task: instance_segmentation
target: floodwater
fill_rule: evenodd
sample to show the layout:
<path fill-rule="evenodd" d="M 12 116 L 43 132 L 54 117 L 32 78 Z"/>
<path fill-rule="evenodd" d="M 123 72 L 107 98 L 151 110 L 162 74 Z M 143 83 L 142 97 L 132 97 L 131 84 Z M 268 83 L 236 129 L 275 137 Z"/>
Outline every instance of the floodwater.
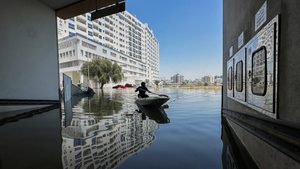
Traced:
<path fill-rule="evenodd" d="M 153 92 L 169 95 L 170 99 L 168 103 L 169 108 L 164 110 L 152 109 L 139 109 L 135 103 L 136 95 L 134 89 L 110 90 L 99 91 L 91 98 L 72 98 L 72 102 L 64 104 L 60 107 L 19 116 L 6 120 L 0 119 L 0 169 L 10 168 L 51 169 L 61 168 L 68 169 L 79 168 L 86 169 L 100 168 L 109 169 L 114 168 L 127 169 L 209 169 L 232 168 L 233 159 L 229 158 L 229 167 L 224 167 L 222 161 L 224 155 L 231 157 L 229 149 L 223 146 L 221 135 L 221 90 L 186 89 L 162 88 Z"/>
<path fill-rule="evenodd" d="M 62 137 L 63 135 L 62 152 L 62 163 L 64 168 L 109 168 L 132 169 L 193 169 L 197 168 L 214 169 L 222 168 L 221 113 L 221 90 L 168 89 L 164 88 L 154 92 L 168 95 L 171 98 L 168 103 L 169 108 L 164 110 L 140 110 L 134 103 L 136 96 L 133 89 L 118 90 L 98 91 L 93 98 L 73 99 L 72 117 L 67 116 L 63 120 Z"/>

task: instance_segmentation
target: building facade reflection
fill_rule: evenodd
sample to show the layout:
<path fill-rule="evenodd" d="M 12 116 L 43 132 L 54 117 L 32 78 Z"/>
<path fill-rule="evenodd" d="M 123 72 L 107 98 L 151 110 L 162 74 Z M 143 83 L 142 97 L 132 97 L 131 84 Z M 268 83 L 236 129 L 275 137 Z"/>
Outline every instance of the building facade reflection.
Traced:
<path fill-rule="evenodd" d="M 155 139 L 154 132 L 158 129 L 159 125 L 154 121 L 147 118 L 143 121 L 142 114 L 135 112 L 135 109 L 131 108 L 131 110 L 123 111 L 124 109 L 118 113 L 109 115 L 101 116 L 96 115 L 91 112 L 88 112 L 80 106 L 76 106 L 72 108 L 73 116 L 69 126 L 62 128 L 62 135 L 63 139 L 62 148 L 62 158 L 64 169 L 77 168 L 115 168 L 131 156 L 147 148 Z"/>

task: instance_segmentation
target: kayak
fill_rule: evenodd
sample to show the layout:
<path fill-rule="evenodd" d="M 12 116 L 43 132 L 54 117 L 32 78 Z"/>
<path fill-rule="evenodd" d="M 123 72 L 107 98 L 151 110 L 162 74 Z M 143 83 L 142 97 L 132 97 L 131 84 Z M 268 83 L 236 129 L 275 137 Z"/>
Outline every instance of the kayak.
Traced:
<path fill-rule="evenodd" d="M 166 96 L 149 96 L 151 97 L 143 98 L 139 98 L 136 100 L 136 104 L 147 107 L 156 107 L 158 108 L 168 101 L 170 98 Z"/>

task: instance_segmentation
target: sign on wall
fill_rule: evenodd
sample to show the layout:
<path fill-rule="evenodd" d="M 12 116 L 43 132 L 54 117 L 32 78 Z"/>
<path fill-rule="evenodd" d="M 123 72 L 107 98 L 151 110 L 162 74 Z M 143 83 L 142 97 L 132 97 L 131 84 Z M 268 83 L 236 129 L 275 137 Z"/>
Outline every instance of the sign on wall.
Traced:
<path fill-rule="evenodd" d="M 266 22 L 267 18 L 267 1 L 265 1 L 265 2 L 257 12 L 255 16 L 255 31 L 256 31 Z"/>
<path fill-rule="evenodd" d="M 239 35 L 238 40 L 238 48 L 240 48 L 244 43 L 244 32 L 243 32 Z"/>
<path fill-rule="evenodd" d="M 233 46 L 231 46 L 229 50 L 229 56 L 230 58 L 233 54 Z"/>

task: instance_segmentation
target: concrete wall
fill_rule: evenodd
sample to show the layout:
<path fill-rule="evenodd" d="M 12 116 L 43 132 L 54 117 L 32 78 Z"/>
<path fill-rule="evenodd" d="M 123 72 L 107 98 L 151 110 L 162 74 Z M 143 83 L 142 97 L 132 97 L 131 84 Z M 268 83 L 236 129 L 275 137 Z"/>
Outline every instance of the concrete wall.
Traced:
<path fill-rule="evenodd" d="M 253 135 L 240 126 L 233 122 L 232 123 L 229 119 L 229 124 L 240 140 L 247 150 L 250 155 L 252 156 L 255 163 L 259 168 L 264 169 L 296 169 L 300 168 L 300 163 L 291 158 L 274 147 L 268 144 L 263 140 Z"/>
<path fill-rule="evenodd" d="M 299 124 L 300 120 L 300 68 L 300 24 L 300 0 L 282 0 L 282 8 L 280 45 L 279 75 L 279 118 L 284 120 L 293 121 Z"/>
<path fill-rule="evenodd" d="M 299 58 L 300 50 L 300 24 L 299 20 L 300 12 L 300 0 L 267 0 L 267 20 L 265 24 L 267 23 L 278 14 L 280 14 L 279 57 L 279 89 L 278 87 L 279 97 L 278 118 L 293 123 L 300 121 L 300 112 L 299 114 L 300 106 L 300 71 L 299 67 L 300 63 L 300 56 Z M 229 48 L 233 45 L 233 55 L 237 52 L 238 48 L 237 44 L 240 33 L 244 31 L 244 44 L 248 42 L 255 34 L 255 15 L 256 13 L 265 1 L 266 0 L 258 0 L 254 1 L 250 0 L 224 0 L 223 13 L 223 80 L 224 84 L 223 101 L 224 108 L 236 111 L 255 114 L 261 114 L 237 102 L 227 98 L 226 87 L 227 89 L 227 77 L 226 64 L 229 57 Z"/>
<path fill-rule="evenodd" d="M 13 99 L 48 100 L 59 100 L 58 90 L 59 84 L 57 46 L 56 21 L 55 11 L 37 0 L 8 0 L 10 1 L 1 2 L 0 11 L 0 91 L 0 99 Z"/>

